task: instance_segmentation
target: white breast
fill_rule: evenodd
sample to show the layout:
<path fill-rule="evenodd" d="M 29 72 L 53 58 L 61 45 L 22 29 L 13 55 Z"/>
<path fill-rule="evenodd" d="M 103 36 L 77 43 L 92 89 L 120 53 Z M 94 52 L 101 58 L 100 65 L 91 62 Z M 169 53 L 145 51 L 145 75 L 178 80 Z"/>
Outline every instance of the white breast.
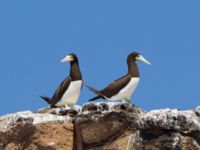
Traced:
<path fill-rule="evenodd" d="M 69 86 L 67 90 L 64 94 L 62 98 L 61 97 L 61 101 L 65 102 L 63 103 L 71 104 L 73 105 L 74 103 L 75 105 L 80 95 L 82 85 L 82 81 L 80 80 L 77 81 L 72 81 Z"/>
<path fill-rule="evenodd" d="M 112 100 L 130 100 L 133 92 L 134 92 L 139 82 L 140 78 L 136 78 L 135 77 L 131 78 L 130 82 L 122 89 L 120 91 L 117 95 L 113 96 L 110 98 L 107 99 Z"/>

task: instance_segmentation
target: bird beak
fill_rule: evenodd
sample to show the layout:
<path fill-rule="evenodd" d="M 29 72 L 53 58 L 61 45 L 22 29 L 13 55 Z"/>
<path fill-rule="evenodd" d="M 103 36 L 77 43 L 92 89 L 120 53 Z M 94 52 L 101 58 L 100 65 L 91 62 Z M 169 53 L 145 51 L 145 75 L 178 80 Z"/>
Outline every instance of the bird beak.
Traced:
<path fill-rule="evenodd" d="M 62 63 L 70 61 L 73 61 L 73 57 L 70 55 L 67 56 L 61 60 L 61 64 Z"/>
<path fill-rule="evenodd" d="M 152 64 L 141 55 L 140 55 L 136 57 L 136 60 L 140 61 L 149 65 L 150 65 Z"/>

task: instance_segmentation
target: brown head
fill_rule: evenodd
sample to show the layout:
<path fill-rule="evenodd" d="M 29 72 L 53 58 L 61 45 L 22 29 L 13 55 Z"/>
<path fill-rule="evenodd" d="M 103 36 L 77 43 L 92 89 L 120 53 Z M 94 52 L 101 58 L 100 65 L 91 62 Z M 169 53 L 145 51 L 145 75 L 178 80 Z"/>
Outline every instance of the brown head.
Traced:
<path fill-rule="evenodd" d="M 70 63 L 74 62 L 78 62 L 78 56 L 77 58 L 76 54 L 73 53 L 68 55 L 60 61 L 62 62 L 60 63 L 67 62 L 72 62 Z"/>
<path fill-rule="evenodd" d="M 68 55 L 63 59 L 61 60 L 62 64 L 64 62 L 70 62 L 71 67 L 70 70 L 70 76 L 72 77 L 72 81 L 78 80 L 82 80 L 82 77 L 81 72 L 79 67 L 78 56 L 77 58 L 76 54 L 73 53 Z"/>
<path fill-rule="evenodd" d="M 130 61 L 135 61 L 133 62 L 137 61 L 140 61 L 149 65 L 150 65 L 152 64 L 148 61 L 141 55 L 137 52 L 132 52 L 132 53 L 128 55 L 127 61 L 129 62 Z"/>

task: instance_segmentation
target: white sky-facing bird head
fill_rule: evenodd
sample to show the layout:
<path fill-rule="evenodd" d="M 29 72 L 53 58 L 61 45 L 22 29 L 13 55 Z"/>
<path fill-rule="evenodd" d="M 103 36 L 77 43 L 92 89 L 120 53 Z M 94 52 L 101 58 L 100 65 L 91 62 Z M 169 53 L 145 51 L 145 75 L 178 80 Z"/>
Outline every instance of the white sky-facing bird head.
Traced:
<path fill-rule="evenodd" d="M 77 61 L 77 56 L 74 54 L 70 54 L 68 55 L 60 61 L 62 62 L 60 63 L 69 62 Z"/>

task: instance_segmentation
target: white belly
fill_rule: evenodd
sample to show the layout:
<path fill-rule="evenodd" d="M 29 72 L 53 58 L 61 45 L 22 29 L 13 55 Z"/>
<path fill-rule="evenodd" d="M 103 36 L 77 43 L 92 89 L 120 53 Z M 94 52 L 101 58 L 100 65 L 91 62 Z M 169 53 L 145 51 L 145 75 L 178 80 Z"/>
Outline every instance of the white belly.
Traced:
<path fill-rule="evenodd" d="M 134 92 L 139 82 L 140 78 L 133 78 L 135 77 L 131 78 L 131 81 L 127 84 L 129 85 L 127 85 L 122 89 L 120 91 L 117 95 L 110 97 L 112 98 L 107 98 L 105 99 L 112 100 L 131 100 L 132 93 Z"/>
<path fill-rule="evenodd" d="M 80 80 L 76 81 L 72 81 L 69 86 L 67 90 L 64 94 L 62 98 L 61 97 L 61 101 L 65 103 L 65 104 L 69 104 L 73 105 L 76 104 L 77 101 L 80 95 L 81 90 L 82 86 L 82 81 Z"/>

